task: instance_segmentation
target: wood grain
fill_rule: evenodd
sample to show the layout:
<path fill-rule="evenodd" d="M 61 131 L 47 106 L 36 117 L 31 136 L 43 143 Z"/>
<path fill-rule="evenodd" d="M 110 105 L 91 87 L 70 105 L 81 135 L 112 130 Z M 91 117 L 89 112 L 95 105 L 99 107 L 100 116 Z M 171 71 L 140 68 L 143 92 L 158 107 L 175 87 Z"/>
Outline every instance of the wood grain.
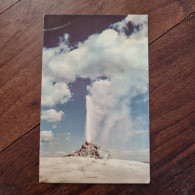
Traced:
<path fill-rule="evenodd" d="M 0 0 L 0 14 L 2 14 L 4 12 L 19 1 L 20 0 Z"/>
<path fill-rule="evenodd" d="M 96 0 L 92 1 L 82 0 L 66 0 L 68 1 L 60 0 L 53 1 L 39 0 L 22 0 L 16 4 L 5 12 L 0 15 L 0 25 L 1 23 L 0 34 L 1 39 L 0 46 L 0 105 L 0 124 L 1 128 L 0 135 L 3 141 L 0 142 L 0 151 L 1 151 L 10 145 L 9 144 L 18 139 L 40 122 L 40 94 L 41 72 L 42 31 L 43 27 L 43 14 L 129 14 L 149 14 L 149 38 L 150 42 L 154 41 L 164 33 L 192 13 L 194 9 L 194 4 L 189 0 L 183 1 L 169 0 L 155 1 L 152 3 L 148 0 L 144 2 L 140 0 L 123 0 L 119 1 L 113 0 Z"/>
<path fill-rule="evenodd" d="M 194 143 L 194 132 L 192 128 L 194 95 L 193 64 L 194 51 L 193 40 L 195 16 L 192 15 L 171 30 L 159 39 L 150 45 L 149 49 L 150 69 L 150 121 L 151 143 L 151 183 L 148 185 L 121 185 L 61 184 L 38 184 L 38 177 L 39 147 L 39 126 L 37 126 L 5 150 L 0 153 L 0 194 L 30 194 L 122 194 L 164 194 L 188 195 L 193 194 L 194 186 L 193 182 L 195 157 L 194 152 L 195 148 Z M 40 86 L 39 81 L 34 80 L 41 77 L 34 75 L 36 71 L 26 76 L 33 75 L 32 79 L 38 86 L 36 90 L 38 91 Z M 29 71 L 33 70 L 33 63 L 29 62 Z M 26 69 L 21 68 L 21 76 L 24 74 Z M 29 94 L 29 99 L 31 94 L 26 88 L 26 95 Z M 38 112 L 38 108 L 34 108 L 34 112 Z M 32 97 L 37 97 L 36 92 Z M 25 83 L 29 85 L 29 79 Z M 10 102 L 10 107 L 14 104 Z"/>

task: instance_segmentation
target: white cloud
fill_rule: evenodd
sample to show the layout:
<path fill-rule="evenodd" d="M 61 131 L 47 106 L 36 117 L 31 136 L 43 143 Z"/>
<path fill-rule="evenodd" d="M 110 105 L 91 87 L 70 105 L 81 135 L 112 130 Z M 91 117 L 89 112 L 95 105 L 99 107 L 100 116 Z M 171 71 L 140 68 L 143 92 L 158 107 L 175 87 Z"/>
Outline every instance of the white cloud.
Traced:
<path fill-rule="evenodd" d="M 117 71 L 120 75 L 124 71 L 132 74 L 128 76 L 132 76 L 136 77 L 135 72 L 140 69 L 140 73 L 138 74 L 144 74 L 144 71 L 147 67 L 147 63 L 145 63 L 145 59 L 147 59 L 147 40 L 136 40 L 128 38 L 124 35 L 117 32 L 113 29 L 108 29 L 99 34 L 92 35 L 84 42 L 78 44 L 78 48 L 69 52 L 63 53 L 59 55 L 53 57 L 48 64 L 48 67 L 51 73 L 56 80 L 63 80 L 67 83 L 75 81 L 76 77 L 79 76 L 85 78 L 97 79 L 97 77 L 104 75 L 108 77 L 112 77 Z M 142 77 L 138 78 L 142 80 Z M 139 76 L 143 75 L 138 75 Z"/>
<path fill-rule="evenodd" d="M 52 130 L 48 130 L 50 131 L 40 131 L 40 136 L 41 142 L 49 142 L 53 140 L 54 138 L 54 136 Z"/>
<path fill-rule="evenodd" d="M 70 98 L 71 97 L 71 93 L 69 89 L 68 88 L 67 84 L 63 82 L 54 82 L 56 81 L 52 78 L 47 76 L 43 76 L 42 81 L 42 86 L 44 86 L 42 89 L 42 97 L 41 102 L 42 106 L 45 106 L 52 107 L 59 103 L 63 104 L 67 102 Z"/>
<path fill-rule="evenodd" d="M 69 35 L 65 34 L 63 38 L 59 39 L 63 42 L 60 42 L 58 47 L 54 48 L 48 49 L 43 48 L 43 62 L 42 81 L 42 89 L 41 100 L 41 104 L 42 106 L 53 107 L 57 104 L 63 104 L 67 102 L 71 97 L 71 93 L 69 89 L 67 84 L 63 81 L 55 78 L 52 72 L 50 71 L 48 66 L 50 62 L 54 60 L 54 57 L 57 61 L 61 53 L 66 52 L 68 52 L 70 49 L 68 45 L 68 39 Z"/>
<path fill-rule="evenodd" d="M 55 109 L 51 109 L 47 110 L 42 110 L 41 118 L 42 120 L 46 120 L 48 122 L 58 122 L 62 120 L 62 116 L 64 115 L 64 112 L 62 111 L 57 112 Z"/>
<path fill-rule="evenodd" d="M 125 19 L 121 21 L 114 24 L 110 25 L 110 27 L 115 29 L 121 33 L 125 33 L 125 29 L 126 31 L 128 28 L 128 23 L 131 22 L 134 26 L 138 26 L 139 28 L 139 30 L 135 28 L 134 27 L 133 34 L 132 33 L 131 38 L 137 39 L 141 39 L 148 36 L 148 19 L 147 15 L 128 15 Z"/>

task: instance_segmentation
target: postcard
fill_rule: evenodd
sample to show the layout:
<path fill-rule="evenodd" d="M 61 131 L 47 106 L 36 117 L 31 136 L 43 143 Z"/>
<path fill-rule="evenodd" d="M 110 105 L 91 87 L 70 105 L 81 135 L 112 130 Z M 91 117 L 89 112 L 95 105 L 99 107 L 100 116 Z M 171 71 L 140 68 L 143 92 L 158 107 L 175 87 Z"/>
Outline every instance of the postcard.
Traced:
<path fill-rule="evenodd" d="M 41 114 L 40 137 L 40 152 L 39 175 L 39 182 L 46 183 L 126 183 L 150 183 L 150 177 L 149 123 L 149 85 L 148 62 L 148 15 L 45 15 L 44 18 L 42 68 Z"/>

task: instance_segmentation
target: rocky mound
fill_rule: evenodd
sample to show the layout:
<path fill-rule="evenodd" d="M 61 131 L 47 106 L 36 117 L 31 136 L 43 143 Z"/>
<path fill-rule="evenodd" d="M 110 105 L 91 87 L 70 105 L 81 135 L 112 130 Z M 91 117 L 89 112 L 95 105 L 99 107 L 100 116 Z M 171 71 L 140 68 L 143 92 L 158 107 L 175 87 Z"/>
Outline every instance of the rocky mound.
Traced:
<path fill-rule="evenodd" d="M 65 157 L 69 156 L 82 157 L 88 157 L 98 159 L 110 159 L 111 157 L 108 151 L 106 150 L 102 150 L 98 144 L 90 143 L 89 144 L 86 140 L 85 144 L 82 145 L 81 149 L 80 149 L 73 153 L 65 156 Z"/>

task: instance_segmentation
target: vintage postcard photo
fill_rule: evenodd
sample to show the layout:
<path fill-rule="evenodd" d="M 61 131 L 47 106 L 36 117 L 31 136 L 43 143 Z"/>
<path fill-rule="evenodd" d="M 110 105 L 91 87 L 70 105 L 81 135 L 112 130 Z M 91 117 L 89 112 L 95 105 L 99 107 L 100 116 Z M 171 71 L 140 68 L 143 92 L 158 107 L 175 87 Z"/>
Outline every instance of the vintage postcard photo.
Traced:
<path fill-rule="evenodd" d="M 148 64 L 148 15 L 45 15 L 44 20 L 44 36 L 42 66 L 41 118 L 40 137 L 40 152 L 39 175 L 39 182 L 52 183 L 150 183 L 149 120 L 149 87 Z"/>

